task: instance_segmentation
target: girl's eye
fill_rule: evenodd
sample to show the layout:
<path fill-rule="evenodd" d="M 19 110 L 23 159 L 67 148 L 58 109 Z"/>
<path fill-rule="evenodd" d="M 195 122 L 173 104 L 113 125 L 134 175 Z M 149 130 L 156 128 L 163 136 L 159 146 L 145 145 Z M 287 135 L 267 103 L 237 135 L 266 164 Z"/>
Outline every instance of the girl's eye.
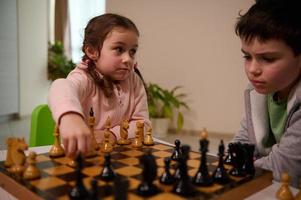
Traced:
<path fill-rule="evenodd" d="M 134 57 L 137 51 L 137 49 L 131 49 L 129 53 L 131 57 Z"/>
<path fill-rule="evenodd" d="M 121 47 L 116 47 L 114 50 L 118 53 L 123 53 L 124 51 L 125 50 Z"/>

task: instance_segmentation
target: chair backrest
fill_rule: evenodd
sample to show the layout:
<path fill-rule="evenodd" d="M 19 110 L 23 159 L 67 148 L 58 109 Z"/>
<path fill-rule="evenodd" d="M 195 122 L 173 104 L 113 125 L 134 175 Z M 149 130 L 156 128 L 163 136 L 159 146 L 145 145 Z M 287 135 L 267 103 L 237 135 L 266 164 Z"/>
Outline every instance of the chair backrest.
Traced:
<path fill-rule="evenodd" d="M 29 145 L 30 147 L 39 146 L 50 145 L 54 143 L 54 137 L 53 135 L 55 123 L 52 117 L 52 115 L 48 105 L 44 104 L 45 105 L 40 105 L 35 108 L 32 113 L 31 118 L 31 128 L 29 141 Z"/>

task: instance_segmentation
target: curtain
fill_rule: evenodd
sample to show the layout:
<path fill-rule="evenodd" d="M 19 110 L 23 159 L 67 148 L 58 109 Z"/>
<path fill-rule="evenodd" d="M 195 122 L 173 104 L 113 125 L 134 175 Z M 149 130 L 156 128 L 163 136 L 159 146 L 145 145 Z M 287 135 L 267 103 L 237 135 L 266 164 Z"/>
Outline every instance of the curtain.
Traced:
<path fill-rule="evenodd" d="M 55 0 L 55 41 L 59 40 L 60 41 L 63 43 L 64 47 L 64 51 L 66 56 L 70 59 L 71 57 L 71 44 L 70 39 L 71 35 L 70 30 L 70 21 L 68 5 L 68 0 Z"/>

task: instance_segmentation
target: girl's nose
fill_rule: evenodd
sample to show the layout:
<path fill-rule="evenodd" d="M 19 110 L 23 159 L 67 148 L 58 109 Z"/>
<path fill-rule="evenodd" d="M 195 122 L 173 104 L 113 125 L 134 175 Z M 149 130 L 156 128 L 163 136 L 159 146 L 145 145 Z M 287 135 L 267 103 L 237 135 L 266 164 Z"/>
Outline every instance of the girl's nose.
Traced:
<path fill-rule="evenodd" d="M 123 59 L 122 57 L 123 62 L 129 62 L 133 60 L 129 53 L 130 52 L 125 52 L 123 55 Z"/>

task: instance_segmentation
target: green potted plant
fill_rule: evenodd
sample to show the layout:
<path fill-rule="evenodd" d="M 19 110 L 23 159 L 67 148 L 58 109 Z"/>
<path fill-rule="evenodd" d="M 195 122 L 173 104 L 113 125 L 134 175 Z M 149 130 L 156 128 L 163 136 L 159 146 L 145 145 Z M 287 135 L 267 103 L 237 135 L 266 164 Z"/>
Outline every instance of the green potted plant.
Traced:
<path fill-rule="evenodd" d="M 54 80 L 60 78 L 66 78 L 70 71 L 74 69 L 75 67 L 75 65 L 72 60 L 67 58 L 64 53 L 64 48 L 62 42 L 56 40 L 54 44 L 50 44 L 49 42 L 48 51 L 48 79 L 53 81 Z"/>
<path fill-rule="evenodd" d="M 163 136 L 166 134 L 170 123 L 170 121 L 174 120 L 175 114 L 177 115 L 175 119 L 176 119 L 176 128 L 177 132 L 181 130 L 183 126 L 184 122 L 183 114 L 180 109 L 182 108 L 189 109 L 188 105 L 182 100 L 187 96 L 185 94 L 178 91 L 183 87 L 179 86 L 175 87 L 170 90 L 164 89 L 156 84 L 150 83 L 147 85 L 148 99 L 148 105 L 150 117 L 152 122 L 153 128 L 154 133 Z M 155 130 L 159 127 L 161 127 L 165 125 L 157 123 L 162 123 L 166 124 L 163 130 Z"/>

